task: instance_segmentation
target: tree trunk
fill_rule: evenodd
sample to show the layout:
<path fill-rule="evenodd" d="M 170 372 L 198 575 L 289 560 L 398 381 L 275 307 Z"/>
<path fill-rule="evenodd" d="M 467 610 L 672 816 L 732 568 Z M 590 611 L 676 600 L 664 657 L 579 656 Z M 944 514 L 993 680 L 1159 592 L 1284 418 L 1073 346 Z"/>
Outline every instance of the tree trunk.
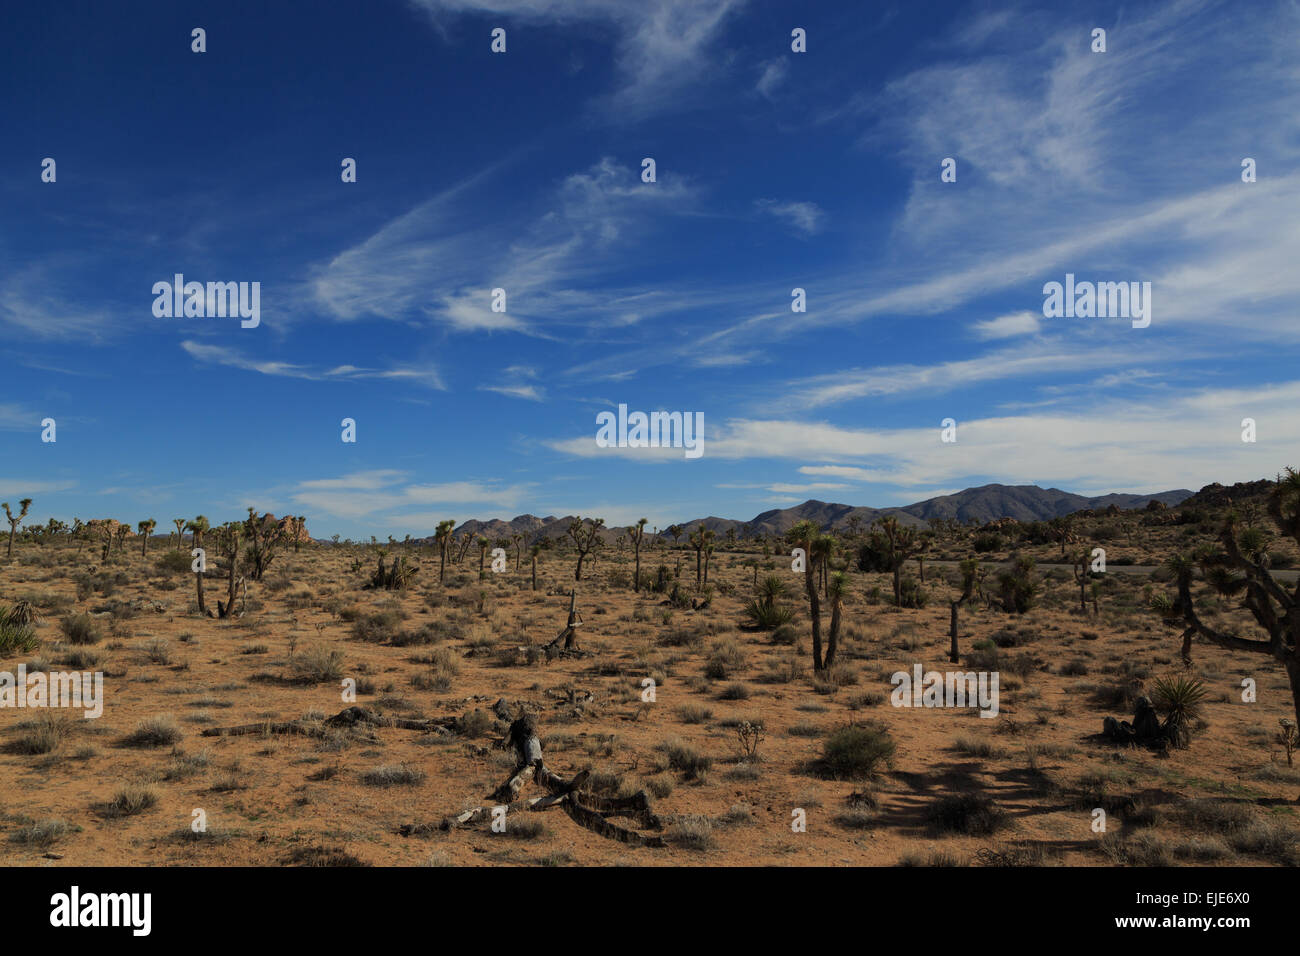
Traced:
<path fill-rule="evenodd" d="M 949 656 L 950 662 L 955 664 L 959 663 L 958 631 L 959 625 L 959 608 L 962 601 L 959 600 L 950 602 L 950 647 Z"/>
<path fill-rule="evenodd" d="M 635 547 L 635 560 L 634 583 L 634 592 L 639 592 L 640 564 L 640 540 L 638 536 Z"/>
<path fill-rule="evenodd" d="M 805 584 L 810 607 L 810 614 L 812 629 L 812 645 L 814 668 L 817 672 L 824 670 L 822 650 L 820 604 L 815 579 L 815 569 L 809 566 L 805 571 Z"/>

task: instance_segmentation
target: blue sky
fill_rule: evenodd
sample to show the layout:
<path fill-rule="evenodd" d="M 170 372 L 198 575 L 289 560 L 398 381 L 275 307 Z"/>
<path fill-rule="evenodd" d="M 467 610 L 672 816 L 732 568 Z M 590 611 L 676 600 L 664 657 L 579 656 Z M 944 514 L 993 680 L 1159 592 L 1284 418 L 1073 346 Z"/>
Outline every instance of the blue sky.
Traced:
<path fill-rule="evenodd" d="M 245 508 L 307 514 L 313 535 L 430 534 L 438 520 L 577 513 L 662 525 L 708 514 L 742 518 L 811 498 L 877 506 L 902 504 L 986 482 L 1039 483 L 1082 493 L 1141 492 L 1254 479 L 1300 463 L 1300 64 L 1300 11 L 1294 3 L 804 4 L 731 0 L 384 0 L 364 4 L 224 2 L 15 6 L 0 37 L 0 498 L 34 497 L 33 518 L 236 518 Z M 261 282 L 261 325 L 246 329 L 229 317 L 155 318 L 152 285 L 178 273 L 190 280 Z M 596 414 L 623 403 L 633 410 L 703 412 L 705 452 L 595 446 Z M 1044 282 L 1079 279 L 1152 283 L 1152 320 L 1043 317 Z M 207 53 L 191 53 L 192 28 L 206 29 Z M 940 421 L 957 420 L 957 442 L 940 442 Z M 340 441 L 342 418 L 356 419 L 357 443 Z M 340 181 L 343 158 L 357 159 L 357 182 Z M 1242 418 L 1257 420 L 1257 442 L 1241 442 Z M 57 443 L 40 442 L 45 417 L 57 420 Z M 939 181 L 944 158 L 957 160 L 957 182 Z M 794 287 L 807 290 L 807 312 L 790 311 Z M 506 289 L 506 312 L 490 311 L 491 289 Z M 493 28 L 506 29 L 506 53 L 490 51 Z M 807 31 L 807 53 L 791 51 L 792 29 Z M 641 182 L 643 158 L 655 158 L 657 182 Z M 1093 29 L 1106 29 L 1106 53 L 1091 52 Z M 1242 183 L 1243 158 L 1256 160 L 1257 182 Z M 44 158 L 56 160 L 57 182 L 40 181 Z"/>

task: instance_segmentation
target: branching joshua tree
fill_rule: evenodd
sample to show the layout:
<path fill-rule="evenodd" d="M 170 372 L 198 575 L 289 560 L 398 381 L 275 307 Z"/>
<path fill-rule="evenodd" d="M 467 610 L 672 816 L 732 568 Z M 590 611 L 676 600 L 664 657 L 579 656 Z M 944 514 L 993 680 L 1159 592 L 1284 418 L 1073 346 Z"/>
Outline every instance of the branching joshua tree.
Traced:
<path fill-rule="evenodd" d="M 962 578 L 962 589 L 958 598 L 950 602 L 950 645 L 949 658 L 951 663 L 959 663 L 959 610 L 962 605 L 972 600 L 981 591 L 984 572 L 980 568 L 978 558 L 971 557 L 962 561 L 960 567 Z"/>
<path fill-rule="evenodd" d="M 486 536 L 478 536 L 477 543 L 480 553 L 479 568 L 478 576 L 481 581 L 485 575 L 484 566 L 485 555 L 488 549 L 490 542 Z"/>
<path fill-rule="evenodd" d="M 175 547 L 179 549 L 183 546 L 183 535 L 185 527 L 186 519 L 182 518 L 177 518 L 172 520 L 176 528 L 176 543 Z"/>
<path fill-rule="evenodd" d="M 1053 517 L 1048 524 L 1048 531 L 1053 540 L 1059 543 L 1061 557 L 1066 556 L 1066 545 L 1074 541 L 1075 537 L 1073 530 L 1075 518 L 1071 515 Z"/>
<path fill-rule="evenodd" d="M 32 503 L 32 499 L 26 498 L 19 502 L 21 510 L 17 516 L 13 515 L 8 502 L 3 502 L 3 508 L 10 527 L 8 542 L 7 558 L 12 559 L 13 540 L 18 527 L 26 516 Z"/>
<path fill-rule="evenodd" d="M 542 543 L 535 543 L 530 546 L 532 586 L 533 591 L 537 591 L 537 560 L 543 548 Z"/>
<path fill-rule="evenodd" d="M 599 534 L 604 525 L 604 519 L 600 518 L 585 519 L 577 517 L 570 522 L 567 532 L 577 548 L 578 556 L 575 572 L 575 581 L 581 581 L 581 576 L 584 560 L 594 549 L 599 539 Z"/>
<path fill-rule="evenodd" d="M 300 515 L 293 518 L 292 533 L 295 554 L 299 552 L 301 543 L 307 536 L 305 527 L 306 517 Z"/>
<path fill-rule="evenodd" d="M 521 558 L 522 544 L 525 538 L 524 534 L 520 532 L 512 532 L 510 536 L 510 540 L 513 545 L 516 552 L 516 564 L 515 571 L 518 572 L 520 568 Z"/>
<path fill-rule="evenodd" d="M 445 565 L 455 523 L 454 519 L 439 521 L 435 534 L 435 540 L 439 548 L 440 562 L 439 583 L 443 583 L 445 576 Z"/>
<path fill-rule="evenodd" d="M 150 535 L 152 534 L 157 524 L 156 519 L 149 519 L 138 522 L 137 528 L 142 540 L 142 557 L 147 557 L 147 548 Z"/>
<path fill-rule="evenodd" d="M 665 532 L 673 538 L 674 548 L 677 546 L 679 539 L 683 533 L 683 528 L 679 525 L 675 524 L 669 526 Z"/>
<path fill-rule="evenodd" d="M 289 538 L 289 526 L 293 519 L 287 518 L 278 521 L 269 513 L 259 516 L 254 508 L 248 507 L 248 516 L 243 523 L 249 547 L 249 556 L 252 562 L 251 576 L 254 581 L 260 581 L 278 551 Z"/>
<path fill-rule="evenodd" d="M 888 572 L 892 574 L 895 607 L 902 607 L 901 585 L 901 571 L 907 560 L 918 552 L 920 545 L 913 529 L 900 525 L 895 517 L 889 516 L 879 520 L 860 552 L 859 565 L 862 571 Z"/>
<path fill-rule="evenodd" d="M 1274 578 L 1269 569 L 1268 534 L 1261 528 L 1243 524 L 1237 511 L 1229 511 L 1216 545 L 1206 545 L 1190 555 L 1176 555 L 1167 564 L 1176 577 L 1177 596 L 1157 595 L 1150 604 L 1171 623 L 1182 624 L 1182 658 L 1190 664 L 1194 636 L 1226 649 L 1271 656 L 1284 666 L 1290 683 L 1296 715 L 1300 720 L 1300 580 L 1289 591 L 1284 583 Z M 1199 617 L 1192 591 L 1194 572 L 1199 568 L 1208 586 L 1223 596 L 1240 598 L 1242 608 L 1249 611 L 1267 639 L 1247 638 L 1211 627 Z M 1300 545 L 1300 471 L 1289 467 L 1274 485 L 1267 503 L 1267 513 L 1280 532 Z"/>
<path fill-rule="evenodd" d="M 812 521 L 802 520 L 791 527 L 786 535 L 787 541 L 792 547 L 802 549 L 806 556 L 804 578 L 805 590 L 809 604 L 812 633 L 812 649 L 814 670 L 821 673 L 824 669 L 822 642 L 820 601 L 815 579 L 814 554 L 813 543 L 819 535 L 819 529 Z"/>
<path fill-rule="evenodd" d="M 185 529 L 191 532 L 194 549 L 199 549 L 203 547 L 203 537 L 210 528 L 208 519 L 203 514 L 186 523 Z M 206 609 L 203 582 L 203 571 L 196 571 L 196 585 L 199 614 L 206 615 Z"/>
<path fill-rule="evenodd" d="M 226 618 L 232 615 L 238 584 L 243 578 L 236 579 L 241 539 L 241 534 L 244 529 L 244 522 L 233 521 L 221 526 L 218 546 L 221 554 L 228 563 L 228 578 L 227 597 L 225 602 L 217 600 L 217 617 Z"/>
<path fill-rule="evenodd" d="M 645 527 L 649 520 L 643 517 L 637 521 L 635 525 L 627 527 L 627 531 L 633 543 L 635 556 L 634 585 L 634 591 L 639 592 L 640 584 L 640 553 Z"/>
<path fill-rule="evenodd" d="M 474 536 L 469 530 L 463 530 L 458 545 L 458 550 L 456 554 L 456 563 L 463 563 L 464 558 L 469 548 L 474 541 Z"/>

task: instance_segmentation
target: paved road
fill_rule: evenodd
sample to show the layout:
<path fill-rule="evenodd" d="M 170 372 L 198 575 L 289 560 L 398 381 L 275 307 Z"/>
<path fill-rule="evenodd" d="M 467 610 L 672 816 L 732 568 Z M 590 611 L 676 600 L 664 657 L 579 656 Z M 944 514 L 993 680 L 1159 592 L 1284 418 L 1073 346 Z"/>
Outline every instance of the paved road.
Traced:
<path fill-rule="evenodd" d="M 1122 573 L 1148 574 L 1159 569 L 1155 566 L 1121 565 L 1112 562 L 1107 564 L 1107 572 Z M 1295 582 L 1300 574 L 1300 569 L 1279 569 L 1272 571 L 1273 576 L 1280 581 L 1289 582 Z M 1062 563 L 1050 563 L 1038 562 L 1035 566 L 1037 570 L 1054 569 L 1058 568 L 1068 571 L 1072 570 L 1073 565 Z M 948 567 L 956 567 L 960 563 L 956 561 L 926 559 L 926 566 L 936 565 Z M 992 566 L 1004 567 L 1010 564 L 1005 561 L 984 562 Z"/>

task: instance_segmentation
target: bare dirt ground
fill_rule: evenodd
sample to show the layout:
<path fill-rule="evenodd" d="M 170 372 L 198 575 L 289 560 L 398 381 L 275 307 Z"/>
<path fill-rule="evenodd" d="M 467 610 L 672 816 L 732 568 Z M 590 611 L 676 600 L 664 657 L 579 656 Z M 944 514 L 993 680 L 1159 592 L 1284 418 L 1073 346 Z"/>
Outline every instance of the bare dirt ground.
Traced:
<path fill-rule="evenodd" d="M 1299 776 L 1276 739 L 1280 719 L 1295 716 L 1284 672 L 1269 658 L 1196 645 L 1195 670 L 1211 690 L 1188 750 L 1116 746 L 1099 735 L 1104 715 L 1132 719 L 1132 702 L 1159 675 L 1179 670 L 1179 635 L 1145 607 L 1149 574 L 1107 575 L 1095 615 L 1082 613 L 1068 568 L 1047 571 L 1038 607 L 1019 617 L 976 604 L 962 610 L 961 643 L 1001 672 L 1000 714 L 987 720 L 971 709 L 893 707 L 890 674 L 914 668 L 961 671 L 947 663 L 948 601 L 956 597 L 956 568 L 927 568 L 928 606 L 902 610 L 889 606 L 890 578 L 852 571 L 838 668 L 826 681 L 811 674 L 806 602 L 788 558 L 722 548 L 713 557 L 708 608 L 669 607 L 665 594 L 631 590 L 631 550 L 605 549 L 577 586 L 584 657 L 549 660 L 539 651 L 565 624 L 573 556 L 550 550 L 539 558 L 538 591 L 531 590 L 528 562 L 480 581 L 474 550 L 439 583 L 434 549 L 410 552 L 421 568 L 410 589 L 390 592 L 362 589 L 376 556 L 369 548 L 313 545 L 278 555 L 237 621 L 198 617 L 188 560 L 156 543 L 146 560 L 130 542 L 104 564 L 93 548 L 25 543 L 0 571 L 0 604 L 29 599 L 40 615 L 38 649 L 0 658 L 0 669 L 103 670 L 106 698 L 103 718 L 0 709 L 0 859 L 10 865 L 249 865 L 315 862 L 385 865 L 951 865 L 1286 864 L 1297 862 Z M 665 823 L 668 848 L 632 847 L 581 828 L 559 810 L 513 815 L 504 834 L 479 826 L 402 837 L 402 824 L 433 823 L 485 800 L 513 768 L 491 706 L 501 697 L 536 709 L 548 767 L 564 775 L 591 768 L 592 785 L 611 795 L 647 789 Z M 391 728 L 296 735 L 201 736 L 210 727 L 333 715 L 344 708 L 342 679 L 358 681 L 357 704 L 392 716 L 464 718 L 451 734 Z M 827 736 L 851 723 L 882 727 L 898 746 L 892 764 L 866 779 L 832 779 L 819 763 Z M 748 630 L 741 607 L 768 563 L 790 581 L 791 630 Z M 663 563 L 694 593 L 694 552 L 656 546 L 642 555 L 644 577 Z M 84 611 L 94 616 L 99 640 L 73 645 L 62 622 Z M 939 819 L 945 797 L 984 794 L 992 805 Z M 746 720 L 764 728 L 756 757 L 745 758 L 736 728 Z M 1160 564 L 1160 541 L 1128 555 L 1133 564 Z M 1242 612 L 1219 600 L 1215 620 L 1244 623 Z M 1242 701 L 1242 678 L 1258 682 L 1258 701 Z M 806 811 L 807 832 L 791 832 L 794 809 Z M 1106 833 L 1092 830 L 1097 807 L 1108 809 Z M 211 605 L 224 585 L 214 570 L 207 585 Z M 654 703 L 641 700 L 646 676 L 657 683 Z M 206 815 L 206 833 L 191 830 L 196 809 Z"/>

